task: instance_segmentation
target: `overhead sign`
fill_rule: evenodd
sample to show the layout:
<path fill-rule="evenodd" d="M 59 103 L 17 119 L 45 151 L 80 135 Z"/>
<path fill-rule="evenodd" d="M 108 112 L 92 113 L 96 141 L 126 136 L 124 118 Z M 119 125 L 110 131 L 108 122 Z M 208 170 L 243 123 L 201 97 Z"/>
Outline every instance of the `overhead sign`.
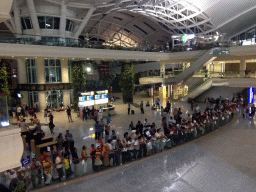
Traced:
<path fill-rule="evenodd" d="M 26 157 L 21 159 L 21 161 L 22 167 L 23 167 L 29 164 L 30 162 L 30 156 L 28 156 Z"/>
<path fill-rule="evenodd" d="M 248 104 L 250 104 L 254 103 L 254 87 L 249 87 L 248 90 Z"/>

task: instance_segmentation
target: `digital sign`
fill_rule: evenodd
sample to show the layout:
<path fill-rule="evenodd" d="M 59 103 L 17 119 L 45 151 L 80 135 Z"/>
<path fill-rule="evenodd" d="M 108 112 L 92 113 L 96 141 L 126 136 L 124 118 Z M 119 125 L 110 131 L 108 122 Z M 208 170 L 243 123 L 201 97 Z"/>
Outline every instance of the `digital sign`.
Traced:
<path fill-rule="evenodd" d="M 250 104 L 254 103 L 254 87 L 249 87 L 248 90 L 248 104 Z"/>
<path fill-rule="evenodd" d="M 101 95 L 95 95 L 95 99 L 98 100 L 96 99 L 101 99 Z"/>
<path fill-rule="evenodd" d="M 107 94 L 102 94 L 102 99 L 104 99 L 108 98 Z"/>
<path fill-rule="evenodd" d="M 86 97 L 79 97 L 79 102 L 81 102 L 86 101 Z"/>
<path fill-rule="evenodd" d="M 87 99 L 88 101 L 93 100 L 93 96 L 87 96 Z"/>

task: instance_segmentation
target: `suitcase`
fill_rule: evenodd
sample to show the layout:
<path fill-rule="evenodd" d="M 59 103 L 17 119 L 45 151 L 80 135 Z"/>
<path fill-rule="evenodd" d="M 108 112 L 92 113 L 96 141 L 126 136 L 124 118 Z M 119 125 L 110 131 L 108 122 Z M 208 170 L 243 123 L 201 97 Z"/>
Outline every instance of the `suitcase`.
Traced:
<path fill-rule="evenodd" d="M 134 114 L 134 110 L 131 110 L 131 114 Z"/>

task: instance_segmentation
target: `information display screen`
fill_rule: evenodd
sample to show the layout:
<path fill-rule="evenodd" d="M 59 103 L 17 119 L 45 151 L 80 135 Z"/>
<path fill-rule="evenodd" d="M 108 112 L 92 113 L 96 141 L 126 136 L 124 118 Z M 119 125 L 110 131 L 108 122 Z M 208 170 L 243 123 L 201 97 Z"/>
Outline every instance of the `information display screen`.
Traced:
<path fill-rule="evenodd" d="M 79 97 L 79 102 L 81 102 L 86 101 L 86 97 Z"/>
<path fill-rule="evenodd" d="M 100 99 L 101 99 L 101 95 L 95 95 L 95 100 Z"/>
<path fill-rule="evenodd" d="M 93 100 L 93 96 L 87 96 L 87 100 L 90 101 L 88 100 Z"/>
<path fill-rule="evenodd" d="M 104 99 L 108 98 L 107 94 L 102 94 L 102 99 Z"/>

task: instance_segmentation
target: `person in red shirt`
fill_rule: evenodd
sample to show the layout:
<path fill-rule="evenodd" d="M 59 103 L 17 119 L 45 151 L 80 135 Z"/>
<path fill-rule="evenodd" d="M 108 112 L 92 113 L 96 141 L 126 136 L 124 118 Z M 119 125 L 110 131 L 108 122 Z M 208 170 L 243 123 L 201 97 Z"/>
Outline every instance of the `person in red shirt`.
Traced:
<path fill-rule="evenodd" d="M 47 154 L 46 151 L 44 151 L 41 157 L 41 161 L 43 164 L 43 160 L 44 161 L 46 157 L 51 157 L 51 155 Z"/>

